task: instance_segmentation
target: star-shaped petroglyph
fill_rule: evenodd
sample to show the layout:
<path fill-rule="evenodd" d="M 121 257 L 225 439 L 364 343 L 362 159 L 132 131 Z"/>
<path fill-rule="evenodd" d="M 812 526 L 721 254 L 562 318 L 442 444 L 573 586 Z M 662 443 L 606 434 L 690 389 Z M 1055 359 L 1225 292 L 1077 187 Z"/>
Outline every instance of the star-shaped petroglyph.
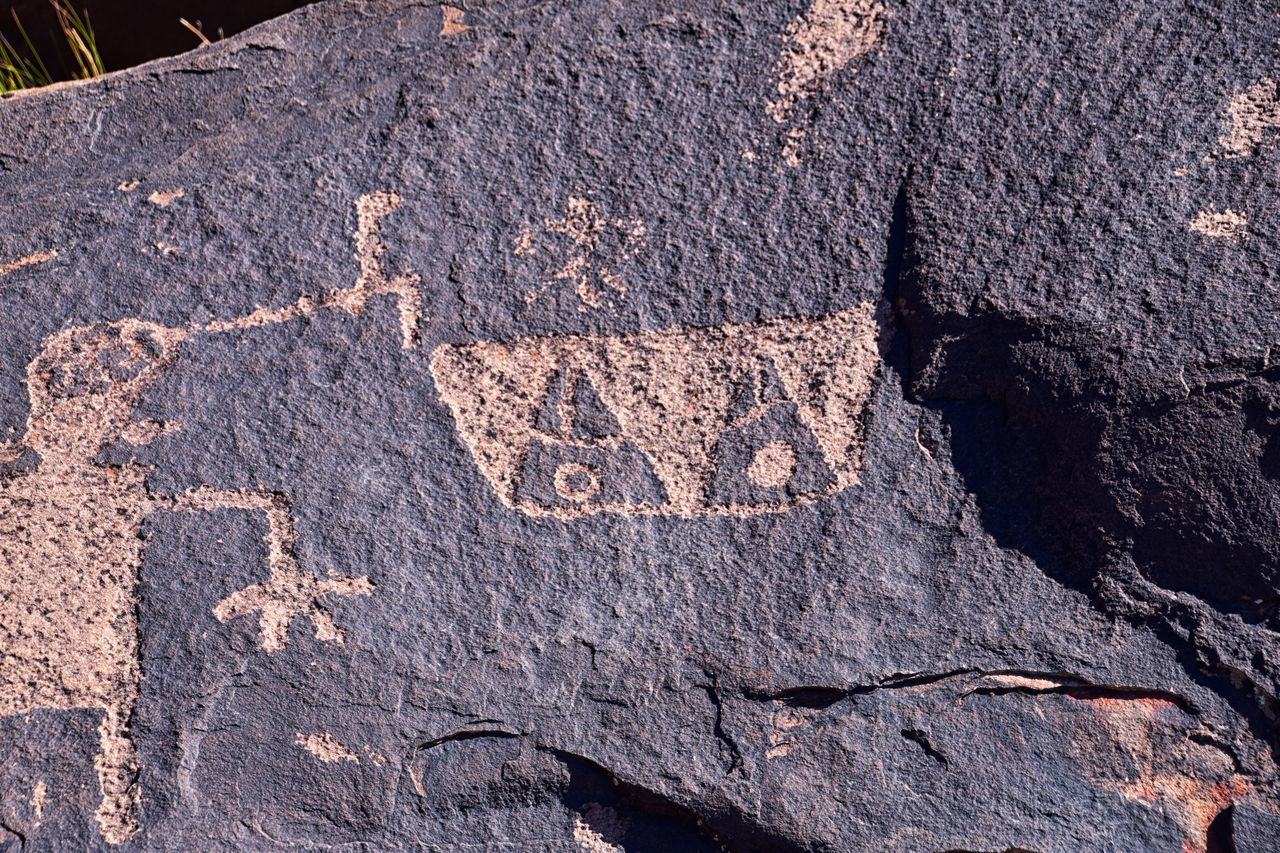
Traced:
<path fill-rule="evenodd" d="M 523 229 L 514 241 L 514 251 L 517 256 L 545 258 L 541 283 L 527 295 L 526 302 L 533 302 L 559 283 L 571 283 L 579 300 L 579 309 L 583 311 L 603 305 L 606 294 L 612 292 L 620 296 L 627 290 L 621 271 L 630 261 L 634 260 L 644 246 L 647 232 L 642 219 L 626 217 L 611 218 L 603 214 L 598 204 L 588 196 L 572 196 L 568 199 L 563 217 L 544 219 L 541 228 L 530 226 Z"/>

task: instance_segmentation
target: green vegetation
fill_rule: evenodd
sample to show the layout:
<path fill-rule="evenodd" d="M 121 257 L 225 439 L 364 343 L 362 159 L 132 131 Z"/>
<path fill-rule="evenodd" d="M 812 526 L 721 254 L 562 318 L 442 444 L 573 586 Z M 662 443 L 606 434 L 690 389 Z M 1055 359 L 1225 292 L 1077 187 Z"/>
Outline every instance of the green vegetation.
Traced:
<path fill-rule="evenodd" d="M 97 47 L 95 36 L 89 21 L 87 10 L 79 14 L 61 0 L 49 0 L 59 18 L 59 25 L 66 38 L 78 68 L 77 79 L 88 79 L 105 74 L 105 67 Z"/>
<path fill-rule="evenodd" d="M 55 80 L 33 44 L 15 10 L 10 10 L 21 36 L 23 47 L 16 46 L 0 33 L 0 94 L 48 85 Z M 63 0 L 49 0 L 76 66 L 73 79 L 88 79 L 105 74 L 105 67 L 98 49 L 95 36 L 86 11 L 78 13 Z"/>
<path fill-rule="evenodd" d="M 48 85 L 53 79 L 31 41 L 15 10 L 10 9 L 30 56 L 26 56 L 0 33 L 0 94 L 22 89 Z"/>

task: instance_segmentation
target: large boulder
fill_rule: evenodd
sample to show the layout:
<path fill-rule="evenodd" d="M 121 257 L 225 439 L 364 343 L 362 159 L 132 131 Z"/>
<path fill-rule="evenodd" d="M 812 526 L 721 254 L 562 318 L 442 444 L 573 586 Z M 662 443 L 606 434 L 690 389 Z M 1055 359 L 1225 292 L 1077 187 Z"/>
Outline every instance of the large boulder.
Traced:
<path fill-rule="evenodd" d="M 1280 611 L 1280 253 L 1275 200 L 1280 182 L 1280 20 L 1266 3 L 990 3 L 851 0 L 433 5 L 404 0 L 327 0 L 181 57 L 0 102 L 0 849 L 250 849 L 342 845 L 363 849 L 672 850 L 1276 850 Z"/>

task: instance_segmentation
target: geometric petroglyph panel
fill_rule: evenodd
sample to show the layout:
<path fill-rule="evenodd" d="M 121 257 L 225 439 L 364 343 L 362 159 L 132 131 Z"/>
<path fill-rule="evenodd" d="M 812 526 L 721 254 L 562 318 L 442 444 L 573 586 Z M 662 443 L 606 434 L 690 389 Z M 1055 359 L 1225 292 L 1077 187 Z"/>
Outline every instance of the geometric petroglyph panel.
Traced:
<path fill-rule="evenodd" d="M 878 364 L 876 304 L 870 302 L 820 318 L 781 319 L 708 328 L 678 328 L 620 336 L 558 336 L 440 346 L 433 353 L 432 370 L 438 391 L 451 410 L 459 432 L 480 469 L 504 504 L 527 514 L 572 519 L 601 512 L 686 516 L 777 512 L 833 495 L 859 482 L 864 412 Z"/>

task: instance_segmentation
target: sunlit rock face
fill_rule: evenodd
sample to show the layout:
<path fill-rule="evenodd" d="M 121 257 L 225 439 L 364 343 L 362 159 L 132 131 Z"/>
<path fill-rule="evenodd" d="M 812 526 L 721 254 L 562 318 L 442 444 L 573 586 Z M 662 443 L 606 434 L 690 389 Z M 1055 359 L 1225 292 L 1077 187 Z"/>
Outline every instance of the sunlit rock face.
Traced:
<path fill-rule="evenodd" d="M 1280 18 L 1257 6 L 907 4 L 866 0 L 641 4 L 497 2 L 474 7 L 330 0 L 169 61 L 0 101 L 0 549 L 0 843 L 39 849 L 262 849 L 353 844 L 371 849 L 664 850 L 1271 850 L 1280 834 L 1276 722 L 1280 683 L 1280 299 L 1274 198 L 1280 181 Z"/>

